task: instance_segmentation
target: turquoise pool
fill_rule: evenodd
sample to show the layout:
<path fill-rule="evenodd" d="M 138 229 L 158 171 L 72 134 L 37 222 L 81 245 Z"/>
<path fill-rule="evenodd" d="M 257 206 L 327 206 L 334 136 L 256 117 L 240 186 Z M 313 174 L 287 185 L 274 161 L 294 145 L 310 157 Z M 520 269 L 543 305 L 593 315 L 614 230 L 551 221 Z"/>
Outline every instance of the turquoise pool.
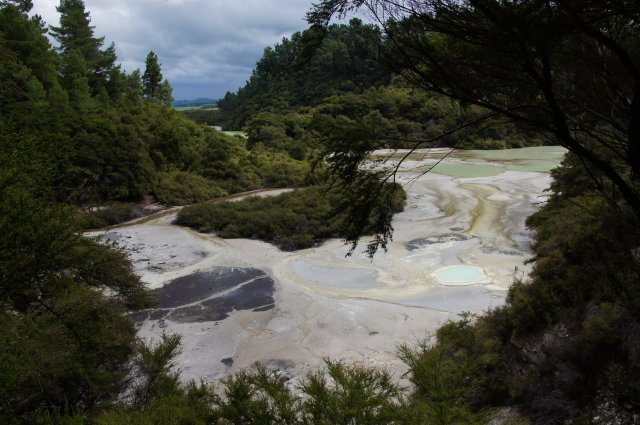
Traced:
<path fill-rule="evenodd" d="M 440 284 L 447 285 L 465 285 L 483 282 L 486 278 L 486 276 L 481 268 L 475 266 L 463 265 L 454 265 L 452 266 L 447 266 L 436 270 L 433 274 Z"/>

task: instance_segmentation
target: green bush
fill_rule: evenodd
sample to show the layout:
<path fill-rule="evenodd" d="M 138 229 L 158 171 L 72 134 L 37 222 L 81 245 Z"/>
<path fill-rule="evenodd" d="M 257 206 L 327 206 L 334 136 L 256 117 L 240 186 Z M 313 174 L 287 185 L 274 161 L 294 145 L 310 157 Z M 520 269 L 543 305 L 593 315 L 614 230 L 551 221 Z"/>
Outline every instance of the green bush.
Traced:
<path fill-rule="evenodd" d="M 96 229 L 124 222 L 136 217 L 136 211 L 135 204 L 131 203 L 124 203 L 112 202 L 105 205 L 98 206 L 91 208 L 86 208 L 83 212 L 79 213 L 78 218 L 81 224 L 84 229 Z"/>
<path fill-rule="evenodd" d="M 210 388 L 202 384 L 191 383 L 184 385 L 179 383 L 179 376 L 175 369 L 175 359 L 180 349 L 180 337 L 176 335 L 168 336 L 164 334 L 157 344 L 149 345 L 139 344 L 132 366 L 133 388 L 129 388 L 129 399 L 112 407 L 99 410 L 91 422 L 100 425 L 119 425 L 123 424 L 138 425 L 177 425 L 181 424 L 204 425 L 215 423 L 214 403 L 215 399 L 213 392 Z"/>
<path fill-rule="evenodd" d="M 171 172 L 163 172 L 157 174 L 157 181 L 154 187 L 154 194 L 157 200 L 162 203 L 172 205 L 186 205 L 211 199 L 217 197 L 224 196 L 228 193 L 217 186 L 210 180 L 197 174 L 181 171 L 175 171 Z"/>
<path fill-rule="evenodd" d="M 310 424 L 321 425 L 356 425 L 401 424 L 410 423 L 412 416 L 405 402 L 401 388 L 393 383 L 388 373 L 371 368 L 347 366 L 341 363 L 326 360 L 326 371 L 310 372 L 303 380 L 297 393 L 273 372 L 260 367 L 255 373 L 241 372 L 224 380 L 224 395 L 216 400 L 216 411 L 220 418 L 220 423 L 229 424 L 296 425 Z"/>
<path fill-rule="evenodd" d="M 0 390 L 0 416 L 6 424 L 57 423 L 56 415 L 79 415 L 94 408 L 115 402 L 127 386 L 131 357 L 135 350 L 136 332 L 134 325 L 124 313 L 130 309 L 152 307 L 152 301 L 124 254 L 82 237 L 72 209 L 49 205 L 43 200 L 34 198 L 28 185 L 19 184 L 22 180 L 17 173 L 0 172 L 0 254 Z"/>
<path fill-rule="evenodd" d="M 310 247 L 328 238 L 344 236 L 346 227 L 344 215 L 334 215 L 334 206 L 344 202 L 339 191 L 316 186 L 297 190 L 272 197 L 253 197 L 237 202 L 211 202 L 193 205 L 181 210 L 176 219 L 176 223 L 194 228 L 202 232 L 215 232 L 222 238 L 252 238 L 270 242 L 284 250 L 294 250 Z M 401 210 L 404 200 L 404 193 L 399 192 L 393 206 L 395 212 Z"/>
<path fill-rule="evenodd" d="M 484 424 L 492 411 L 483 409 L 495 403 L 505 402 L 506 388 L 503 379 L 504 374 L 501 356 L 503 341 L 497 336 L 491 320 L 483 319 L 473 324 L 471 316 L 464 314 L 459 321 L 449 321 L 439 328 L 433 339 L 421 341 L 416 348 L 405 345 L 399 346 L 399 356 L 410 368 L 410 378 L 417 388 L 412 400 L 429 420 L 431 424 Z M 499 310 L 488 314 L 488 318 L 502 313 Z"/>

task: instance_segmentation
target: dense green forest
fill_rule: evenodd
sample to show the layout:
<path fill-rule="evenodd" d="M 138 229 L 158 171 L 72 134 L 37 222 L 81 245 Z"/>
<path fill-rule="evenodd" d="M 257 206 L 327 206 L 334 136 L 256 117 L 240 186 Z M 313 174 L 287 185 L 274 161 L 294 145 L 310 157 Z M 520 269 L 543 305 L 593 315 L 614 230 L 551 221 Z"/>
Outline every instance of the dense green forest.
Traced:
<path fill-rule="evenodd" d="M 358 126 L 363 133 L 374 133 L 381 147 L 410 148 L 450 130 L 476 120 L 488 113 L 486 109 L 476 106 L 468 107 L 445 96 L 425 91 L 413 84 L 408 84 L 402 70 L 393 71 L 387 63 L 394 60 L 393 55 L 385 54 L 390 48 L 388 40 L 376 25 L 362 23 L 361 19 L 353 18 L 346 24 L 332 24 L 321 30 L 317 25 L 295 34 L 272 47 L 266 48 L 248 82 L 235 93 L 228 92 L 219 102 L 219 109 L 207 111 L 199 110 L 185 111 L 186 115 L 197 122 L 220 126 L 226 129 L 253 129 L 253 140 L 281 143 L 285 136 L 273 129 L 283 127 L 282 121 L 297 121 L 297 137 L 303 132 L 307 140 L 313 140 L 346 126 Z M 439 139 L 439 146 L 454 146 L 465 149 L 494 149 L 540 145 L 550 143 L 537 133 L 514 127 L 504 120 L 495 118 L 484 121 L 482 126 L 467 127 L 465 131 L 452 132 Z M 293 137 L 288 130 L 287 136 Z"/>
<path fill-rule="evenodd" d="M 171 86 L 162 76 L 160 58 L 150 51 L 145 70 L 126 73 L 117 65 L 114 46 L 104 47 L 81 0 L 60 1 L 61 24 L 48 28 L 39 17 L 29 17 L 29 0 L 0 1 L 0 419 L 6 424 L 481 424 L 502 407 L 515 406 L 520 412 L 511 424 L 634 423 L 640 411 L 640 231 L 640 154 L 640 6 L 633 0 L 609 2 L 496 2 L 424 1 L 397 10 L 397 2 L 334 0 L 320 1 L 308 15 L 312 28 L 266 50 L 247 86 L 222 100 L 218 120 L 230 128 L 247 127 L 248 141 L 229 137 L 187 119 L 171 109 Z M 154 304 L 123 254 L 81 236 L 83 228 L 112 220 L 107 216 L 91 218 L 78 214 L 80 207 L 117 202 L 135 203 L 147 194 L 164 203 L 185 204 L 251 188 L 316 184 L 326 170 L 310 173 L 309 155 L 323 159 L 340 188 L 344 238 L 354 242 L 366 231 L 377 233 L 368 251 L 372 253 L 392 235 L 393 190 L 379 191 L 387 175 L 365 173 L 358 167 L 375 148 L 445 145 L 507 147 L 541 142 L 562 144 L 571 152 L 553 175 L 552 197 L 527 223 L 536 232 L 535 265 L 530 281 L 514 283 L 505 305 L 477 318 L 467 315 L 446 324 L 421 345 L 398 347 L 400 357 L 410 366 L 411 391 L 397 387 L 386 372 L 328 361 L 324 372 L 310 373 L 297 393 L 265 369 L 227 377 L 218 393 L 198 383 L 182 384 L 173 364 L 181 341 L 170 335 L 152 347 L 140 342 L 125 312 Z M 381 18 L 383 30 L 354 19 L 347 25 L 330 24 L 331 17 L 364 5 Z M 258 233 L 264 225 L 244 230 L 230 219 L 226 230 Z M 195 217 L 216 211 L 223 220 L 226 207 L 215 205 Z M 46 39 L 46 30 L 61 43 L 55 50 Z M 258 200 L 239 205 L 259 212 Z M 318 227 L 311 213 L 299 219 Z M 298 244 L 291 235 L 275 242 Z"/>
<path fill-rule="evenodd" d="M 302 184 L 306 170 L 302 152 L 297 159 L 271 152 L 248 151 L 243 142 L 193 123 L 171 109 L 171 86 L 163 78 L 158 57 L 151 51 L 147 57 L 145 72 L 135 71 L 128 75 L 117 65 L 113 46 L 102 49 L 102 39 L 94 36 L 89 17 L 81 1 L 64 1 L 60 5 L 61 27 L 51 27 L 51 33 L 61 45 L 54 51 L 45 36 L 46 26 L 37 18 L 28 18 L 24 11 L 8 3 L 0 10 L 2 62 L 2 129 L 4 155 L 25 155 L 41 163 L 58 202 L 79 204 L 100 203 L 107 201 L 138 201 L 145 193 L 154 196 L 158 201 L 171 204 L 189 203 L 229 193 L 269 186 L 298 186 Z"/>
<path fill-rule="evenodd" d="M 272 47 L 265 48 L 263 56 L 258 62 L 247 84 L 235 93 L 228 92 L 218 105 L 223 113 L 221 126 L 232 129 L 241 128 L 253 117 L 260 112 L 270 112 L 279 113 L 292 111 L 299 107 L 315 106 L 328 96 L 335 94 L 350 92 L 358 93 L 370 87 L 387 84 L 391 77 L 390 71 L 380 63 L 379 47 L 382 40 L 379 28 L 372 25 L 364 24 L 360 19 L 352 19 L 348 25 L 331 25 L 326 33 L 320 33 L 312 28 L 295 34 Z"/>

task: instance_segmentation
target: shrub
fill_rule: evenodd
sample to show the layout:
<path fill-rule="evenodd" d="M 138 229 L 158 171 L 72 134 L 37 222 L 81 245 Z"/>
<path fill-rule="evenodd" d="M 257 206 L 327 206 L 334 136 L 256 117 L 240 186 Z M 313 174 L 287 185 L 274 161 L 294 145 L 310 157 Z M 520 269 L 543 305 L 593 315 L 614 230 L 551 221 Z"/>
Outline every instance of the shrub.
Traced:
<path fill-rule="evenodd" d="M 344 202 L 341 192 L 317 186 L 297 190 L 272 197 L 261 198 L 251 197 L 241 201 L 224 203 L 212 202 L 198 204 L 182 209 L 178 215 L 176 223 L 194 228 L 202 232 L 215 232 L 222 238 L 253 238 L 270 242 L 284 250 L 292 250 L 310 247 L 328 238 L 345 236 L 346 227 L 344 215 L 334 213 L 333 206 Z M 394 211 L 401 210 L 404 200 L 404 192 L 399 192 L 393 203 Z"/>
<path fill-rule="evenodd" d="M 180 171 L 158 173 L 158 178 L 154 188 L 154 193 L 159 202 L 171 205 L 186 205 L 198 202 L 202 202 L 212 198 L 227 195 L 226 191 L 217 186 L 210 180 L 197 174 Z"/>
<path fill-rule="evenodd" d="M 87 209 L 78 216 L 81 226 L 85 229 L 96 229 L 124 222 L 137 217 L 135 204 L 131 203 L 123 203 L 113 202 L 102 206 Z"/>

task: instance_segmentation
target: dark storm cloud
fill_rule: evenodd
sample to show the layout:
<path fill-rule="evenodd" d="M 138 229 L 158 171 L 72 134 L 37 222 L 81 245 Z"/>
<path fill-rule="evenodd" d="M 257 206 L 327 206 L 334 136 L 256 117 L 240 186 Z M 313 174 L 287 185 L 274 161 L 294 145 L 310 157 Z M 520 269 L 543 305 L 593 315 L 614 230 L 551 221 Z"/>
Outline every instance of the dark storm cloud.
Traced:
<path fill-rule="evenodd" d="M 229 90 L 234 91 L 248 79 L 256 62 L 261 56 L 264 48 L 276 43 L 307 26 L 304 17 L 314 0 L 85 0 L 86 9 L 90 12 L 96 36 L 105 36 L 105 44 L 115 43 L 119 61 L 125 70 L 130 72 L 137 68 L 144 70 L 144 60 L 151 49 L 159 56 L 164 76 L 173 84 L 175 98 L 219 97 Z M 41 14 L 47 23 L 57 25 L 60 18 L 55 10 L 58 0 L 34 0 L 34 13 Z"/>

